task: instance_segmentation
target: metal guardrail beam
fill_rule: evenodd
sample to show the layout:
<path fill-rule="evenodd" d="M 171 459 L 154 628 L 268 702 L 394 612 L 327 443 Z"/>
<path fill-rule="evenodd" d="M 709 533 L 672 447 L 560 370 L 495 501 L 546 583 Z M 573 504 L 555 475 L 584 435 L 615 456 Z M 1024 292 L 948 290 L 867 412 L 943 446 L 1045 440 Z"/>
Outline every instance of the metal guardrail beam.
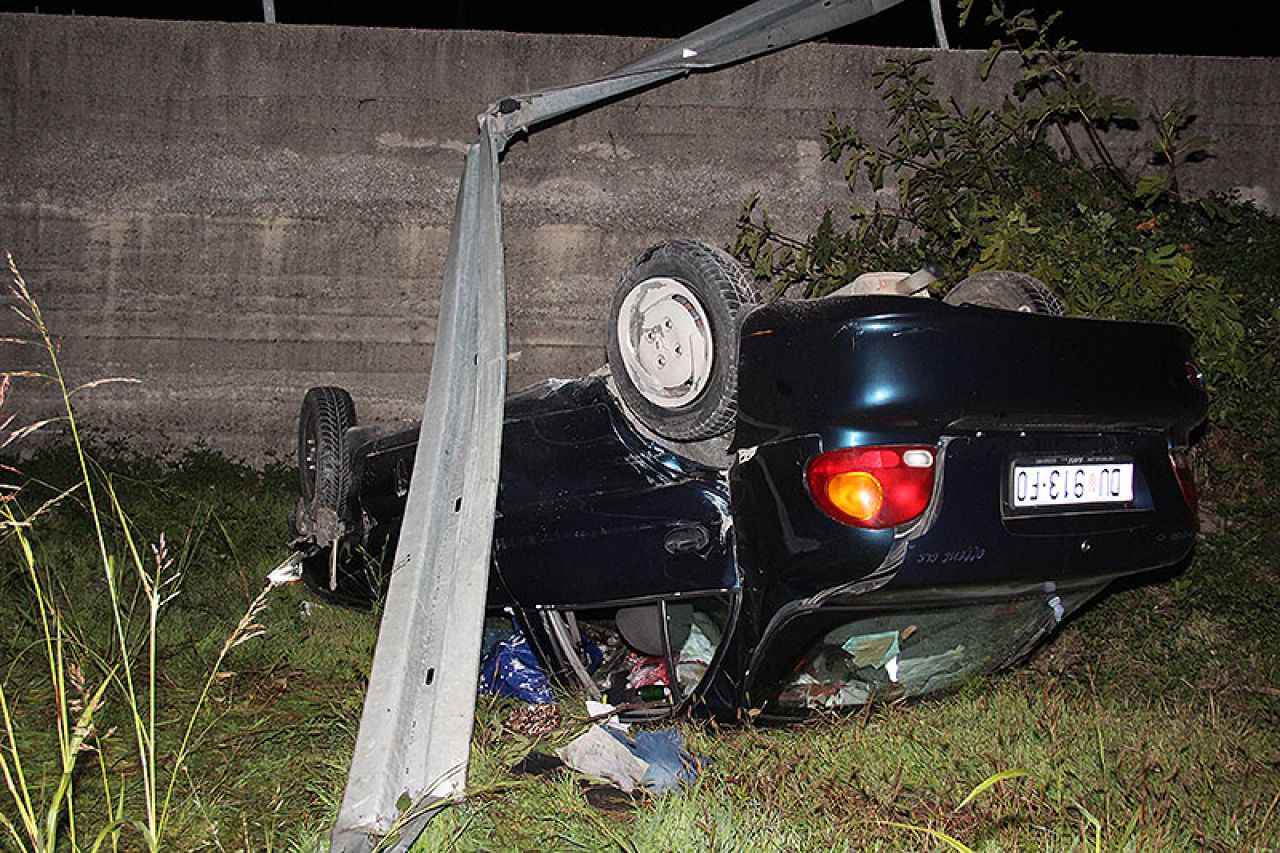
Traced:
<path fill-rule="evenodd" d="M 443 283 L 435 349 L 410 488 L 359 731 L 343 801 L 330 839 L 333 852 L 363 853 L 377 846 L 405 851 L 440 805 L 464 793 L 472 728 L 499 467 L 506 375 L 506 326 L 499 159 L 510 139 L 534 126 L 691 72 L 717 68 L 790 46 L 878 13 L 902 0 L 761 0 L 603 77 L 575 85 L 503 98 L 479 118 L 480 139 L 469 147 L 458 196 Z"/>
<path fill-rule="evenodd" d="M 456 207 L 439 314 L 437 341 L 406 508 L 355 751 L 331 849 L 342 852 L 371 850 L 373 837 L 390 832 L 399 820 L 401 837 L 411 840 L 434 803 L 462 795 L 473 719 L 498 472 L 506 365 L 506 330 L 497 151 L 483 122 L 481 139 L 470 146 Z M 417 814 L 401 817 L 407 802 Z"/>

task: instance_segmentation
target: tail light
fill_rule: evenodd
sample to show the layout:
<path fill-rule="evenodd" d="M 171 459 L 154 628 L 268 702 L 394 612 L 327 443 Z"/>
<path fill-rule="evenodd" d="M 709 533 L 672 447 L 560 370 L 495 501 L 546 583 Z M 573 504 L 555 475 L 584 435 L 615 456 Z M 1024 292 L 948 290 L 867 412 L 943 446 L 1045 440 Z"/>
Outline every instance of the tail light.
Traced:
<path fill-rule="evenodd" d="M 818 505 L 835 520 L 856 527 L 871 529 L 885 529 L 909 522 L 924 512 L 932 496 L 934 480 L 935 453 L 933 447 L 899 446 L 871 446 L 839 449 L 826 452 L 812 459 L 807 467 L 806 480 L 811 494 Z"/>
<path fill-rule="evenodd" d="M 1198 499 L 1193 470 L 1188 453 L 1181 449 L 1172 449 L 1169 454 L 1174 473 L 1186 504 L 1194 516 L 1198 513 Z"/>

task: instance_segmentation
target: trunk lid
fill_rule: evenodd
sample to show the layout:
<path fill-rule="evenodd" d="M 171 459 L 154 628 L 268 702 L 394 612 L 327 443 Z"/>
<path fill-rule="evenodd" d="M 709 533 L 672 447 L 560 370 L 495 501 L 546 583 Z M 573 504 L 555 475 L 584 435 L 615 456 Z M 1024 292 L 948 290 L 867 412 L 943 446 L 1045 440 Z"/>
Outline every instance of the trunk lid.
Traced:
<path fill-rule="evenodd" d="M 989 430 L 1079 431 L 1160 430 L 1180 445 L 1207 413 L 1207 394 L 1187 376 L 1193 343 L 1187 331 L 1173 325 L 1093 320 L 1021 313 L 969 306 L 956 307 L 925 299 L 892 297 L 850 297 L 801 302 L 779 302 L 759 307 L 745 319 L 740 349 L 739 412 L 735 446 L 747 447 L 794 435 L 820 433 L 831 447 L 891 441 L 936 441 L 940 436 Z"/>

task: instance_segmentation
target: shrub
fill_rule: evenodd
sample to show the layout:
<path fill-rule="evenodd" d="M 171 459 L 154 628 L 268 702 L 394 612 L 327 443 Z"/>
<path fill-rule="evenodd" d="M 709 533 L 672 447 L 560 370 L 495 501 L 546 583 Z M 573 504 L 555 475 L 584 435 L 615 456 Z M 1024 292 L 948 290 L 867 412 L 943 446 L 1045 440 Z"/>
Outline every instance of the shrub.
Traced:
<path fill-rule="evenodd" d="M 850 191 L 892 189 L 893 203 L 854 209 L 843 226 L 829 210 L 808 237 L 780 235 L 755 196 L 745 202 L 733 251 L 762 282 L 809 297 L 823 296 L 867 270 L 934 268 L 944 288 L 979 270 L 1014 269 L 1042 278 L 1060 295 L 1068 313 L 1103 318 L 1176 322 L 1191 330 L 1213 394 L 1213 420 L 1228 425 L 1257 410 L 1258 398 L 1269 395 L 1270 412 L 1276 413 L 1274 356 L 1280 332 L 1276 284 L 1269 276 L 1280 251 L 1280 225 L 1274 217 L 1222 196 L 1190 201 L 1179 193 L 1179 174 L 1207 155 L 1205 139 L 1191 136 L 1195 106 L 1183 100 L 1143 117 L 1131 100 L 1095 91 L 1084 79 L 1084 56 L 1075 42 L 1050 37 L 1056 14 L 1041 23 L 1028 13 L 1009 14 L 995 1 L 988 19 L 1002 34 L 987 53 L 980 71 L 988 86 L 995 61 L 1009 53 L 1018 63 L 1015 79 L 997 107 L 966 107 L 940 97 L 926 57 L 892 59 L 876 72 L 874 82 L 887 110 L 888 140 L 872 143 L 857 128 L 833 115 L 823 133 L 826 159 L 842 164 Z M 1148 169 L 1134 176 L 1120 169 L 1107 147 L 1103 131 L 1150 133 Z M 972 0 L 961 0 L 962 20 L 970 14 Z"/>

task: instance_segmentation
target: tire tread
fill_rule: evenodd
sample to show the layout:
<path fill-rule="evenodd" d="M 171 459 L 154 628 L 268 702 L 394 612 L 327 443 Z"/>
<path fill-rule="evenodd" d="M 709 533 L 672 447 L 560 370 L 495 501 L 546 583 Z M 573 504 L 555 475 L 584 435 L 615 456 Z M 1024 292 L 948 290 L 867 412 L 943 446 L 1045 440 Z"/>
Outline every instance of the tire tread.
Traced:
<path fill-rule="evenodd" d="M 323 507 L 330 509 L 342 516 L 345 512 L 352 488 L 352 453 L 345 436 L 347 429 L 356 425 L 356 414 L 353 400 L 347 390 L 337 387 L 323 386 L 309 389 L 304 397 L 299 434 L 299 469 L 304 481 L 307 476 L 305 464 L 305 439 L 307 418 L 313 416 L 316 420 L 315 484 L 310 502 L 312 513 Z"/>
<path fill-rule="evenodd" d="M 1026 273 L 1004 270 L 990 270 L 976 273 L 961 281 L 946 294 L 943 301 L 952 305 L 971 305 L 1039 314 L 1062 315 L 1064 311 L 1061 300 L 1046 284 Z"/>

